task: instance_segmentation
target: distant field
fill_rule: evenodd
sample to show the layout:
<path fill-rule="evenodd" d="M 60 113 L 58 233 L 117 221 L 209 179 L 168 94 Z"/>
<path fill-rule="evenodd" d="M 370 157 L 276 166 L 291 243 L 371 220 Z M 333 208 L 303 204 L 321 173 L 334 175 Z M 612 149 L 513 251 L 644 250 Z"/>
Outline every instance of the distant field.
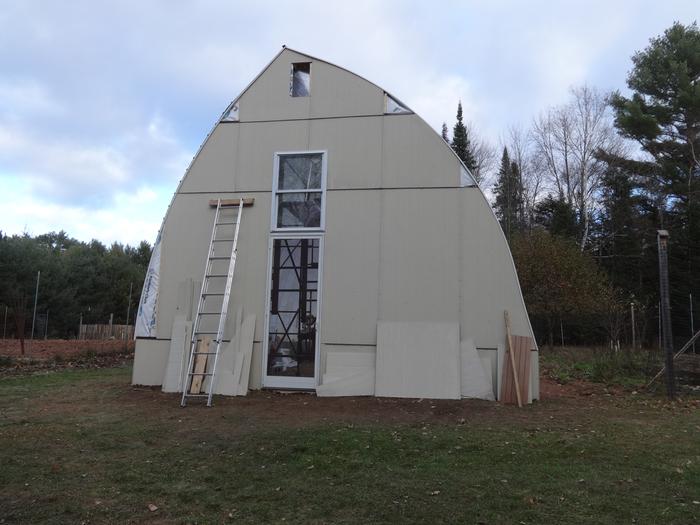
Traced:
<path fill-rule="evenodd" d="M 129 367 L 62 371 L 0 378 L 0 523 L 539 523 L 700 523 L 700 411 L 695 400 L 669 404 L 661 399 L 619 392 L 610 395 L 603 386 L 571 387 L 543 381 L 545 400 L 523 409 L 480 401 L 393 400 L 370 398 L 323 399 L 308 395 L 261 393 L 238 399 L 216 398 L 214 408 L 192 406 L 181 410 L 177 396 L 129 386 Z"/>

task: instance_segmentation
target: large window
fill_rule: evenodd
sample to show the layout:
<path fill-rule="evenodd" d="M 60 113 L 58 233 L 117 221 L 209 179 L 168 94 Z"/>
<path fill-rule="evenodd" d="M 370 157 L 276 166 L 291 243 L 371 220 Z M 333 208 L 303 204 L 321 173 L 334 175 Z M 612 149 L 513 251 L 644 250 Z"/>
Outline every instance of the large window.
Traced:
<path fill-rule="evenodd" d="M 277 154 L 275 164 L 276 168 L 274 188 L 273 230 L 296 229 L 322 229 L 323 225 L 325 178 L 325 162 L 324 153 L 311 153 Z"/>

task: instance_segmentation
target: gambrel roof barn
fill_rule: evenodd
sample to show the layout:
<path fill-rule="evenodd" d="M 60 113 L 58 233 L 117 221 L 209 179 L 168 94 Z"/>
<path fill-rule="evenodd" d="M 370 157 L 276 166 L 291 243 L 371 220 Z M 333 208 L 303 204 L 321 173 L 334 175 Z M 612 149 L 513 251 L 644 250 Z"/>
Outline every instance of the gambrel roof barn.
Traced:
<path fill-rule="evenodd" d="M 167 391 L 203 391 L 234 395 L 245 394 L 249 388 L 308 389 L 323 395 L 371 395 L 432 398 L 499 397 L 507 344 L 504 311 L 508 311 L 513 332 L 526 342 L 524 392 L 528 400 L 538 398 L 537 351 L 508 245 L 483 193 L 447 143 L 400 100 L 374 84 L 338 66 L 285 47 L 227 109 L 204 142 L 179 185 L 159 233 L 139 308 L 133 383 L 161 386 Z M 229 277 L 233 239 L 237 238 L 233 278 Z"/>

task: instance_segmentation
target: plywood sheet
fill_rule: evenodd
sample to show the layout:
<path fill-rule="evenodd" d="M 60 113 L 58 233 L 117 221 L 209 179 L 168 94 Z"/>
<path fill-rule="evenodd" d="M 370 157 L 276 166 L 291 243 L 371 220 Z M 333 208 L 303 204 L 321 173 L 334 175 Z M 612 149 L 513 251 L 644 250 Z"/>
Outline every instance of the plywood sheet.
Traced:
<path fill-rule="evenodd" d="M 249 382 L 255 329 L 256 319 L 256 315 L 248 315 L 244 320 L 241 326 L 240 346 L 239 351 L 241 355 L 241 364 L 238 379 L 238 395 L 247 395 Z"/>
<path fill-rule="evenodd" d="M 473 398 L 489 400 L 494 400 L 492 384 L 492 379 L 491 368 L 486 369 L 483 364 L 472 339 L 468 339 L 461 342 L 461 396 L 464 398 Z"/>
<path fill-rule="evenodd" d="M 190 386 L 189 394 L 198 394 L 201 392 L 203 381 L 205 376 L 203 375 L 206 371 L 208 358 L 208 355 L 204 354 L 199 354 L 195 356 L 194 370 L 193 371 L 195 375 L 192 376 L 192 380 Z M 199 341 L 197 345 L 197 352 L 208 352 L 210 347 L 211 341 L 210 337 L 204 337 L 203 340 Z"/>
<path fill-rule="evenodd" d="M 375 390 L 375 368 L 376 356 L 375 352 L 357 351 L 328 351 L 326 358 L 326 372 L 323 376 L 322 384 L 317 387 L 316 391 L 318 396 L 322 397 L 355 396 L 373 395 Z"/>
<path fill-rule="evenodd" d="M 459 323 L 421 322 L 399 322 L 379 321 L 377 331 L 377 354 L 375 395 L 393 397 L 458 399 L 461 397 Z"/>
<path fill-rule="evenodd" d="M 515 359 L 515 364 L 520 390 L 521 398 L 525 403 L 532 399 L 528 394 L 530 381 L 530 371 L 532 359 L 531 353 L 532 343 L 532 339 L 528 337 L 514 335 L 511 337 L 512 345 L 512 349 L 507 351 L 505 356 L 503 362 L 501 389 L 501 401 L 505 403 L 517 403 L 517 396 L 515 388 L 515 384 L 510 357 L 508 351 L 512 351 Z"/>
<path fill-rule="evenodd" d="M 168 360 L 162 385 L 162 392 L 182 392 L 183 375 L 184 369 L 187 365 L 189 345 L 189 332 L 192 323 L 187 322 L 184 315 L 175 317 L 172 330 Z"/>
<path fill-rule="evenodd" d="M 373 367 L 372 369 L 367 369 L 341 377 L 331 377 L 324 375 L 323 384 L 318 386 L 316 390 L 318 397 L 362 396 L 373 395 L 375 390 L 375 371 Z"/>

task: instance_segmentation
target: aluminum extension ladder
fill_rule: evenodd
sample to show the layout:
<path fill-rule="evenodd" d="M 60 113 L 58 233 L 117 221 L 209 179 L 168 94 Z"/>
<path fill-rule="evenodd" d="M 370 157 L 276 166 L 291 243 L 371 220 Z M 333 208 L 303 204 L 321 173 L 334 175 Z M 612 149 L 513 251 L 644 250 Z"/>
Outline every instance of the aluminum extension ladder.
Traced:
<path fill-rule="evenodd" d="M 189 398 L 207 398 L 207 406 L 211 406 L 214 389 L 218 359 L 223 338 L 237 254 L 237 245 L 244 201 L 242 197 L 237 204 L 222 205 L 222 200 L 218 199 L 199 300 L 195 320 L 193 324 L 189 359 L 186 378 L 184 382 L 181 404 L 184 408 Z M 238 207 L 235 221 L 225 220 L 222 216 L 222 211 L 233 206 Z M 215 311 L 207 311 L 207 300 L 213 298 L 222 298 L 221 307 Z M 226 278 L 224 291 L 212 291 L 212 280 Z M 230 253 L 223 255 L 217 254 L 217 247 L 226 242 L 232 242 Z M 214 319 L 218 318 L 218 329 L 203 327 L 203 319 Z M 232 237 L 219 237 L 220 232 L 219 227 L 233 227 Z M 220 267 L 228 260 L 228 269 L 226 273 L 216 272 L 215 267 Z M 216 348 L 212 350 L 203 341 L 210 336 L 215 336 L 211 342 Z M 208 392 L 200 393 L 208 377 Z M 213 364 L 209 368 L 209 360 L 213 355 Z"/>

